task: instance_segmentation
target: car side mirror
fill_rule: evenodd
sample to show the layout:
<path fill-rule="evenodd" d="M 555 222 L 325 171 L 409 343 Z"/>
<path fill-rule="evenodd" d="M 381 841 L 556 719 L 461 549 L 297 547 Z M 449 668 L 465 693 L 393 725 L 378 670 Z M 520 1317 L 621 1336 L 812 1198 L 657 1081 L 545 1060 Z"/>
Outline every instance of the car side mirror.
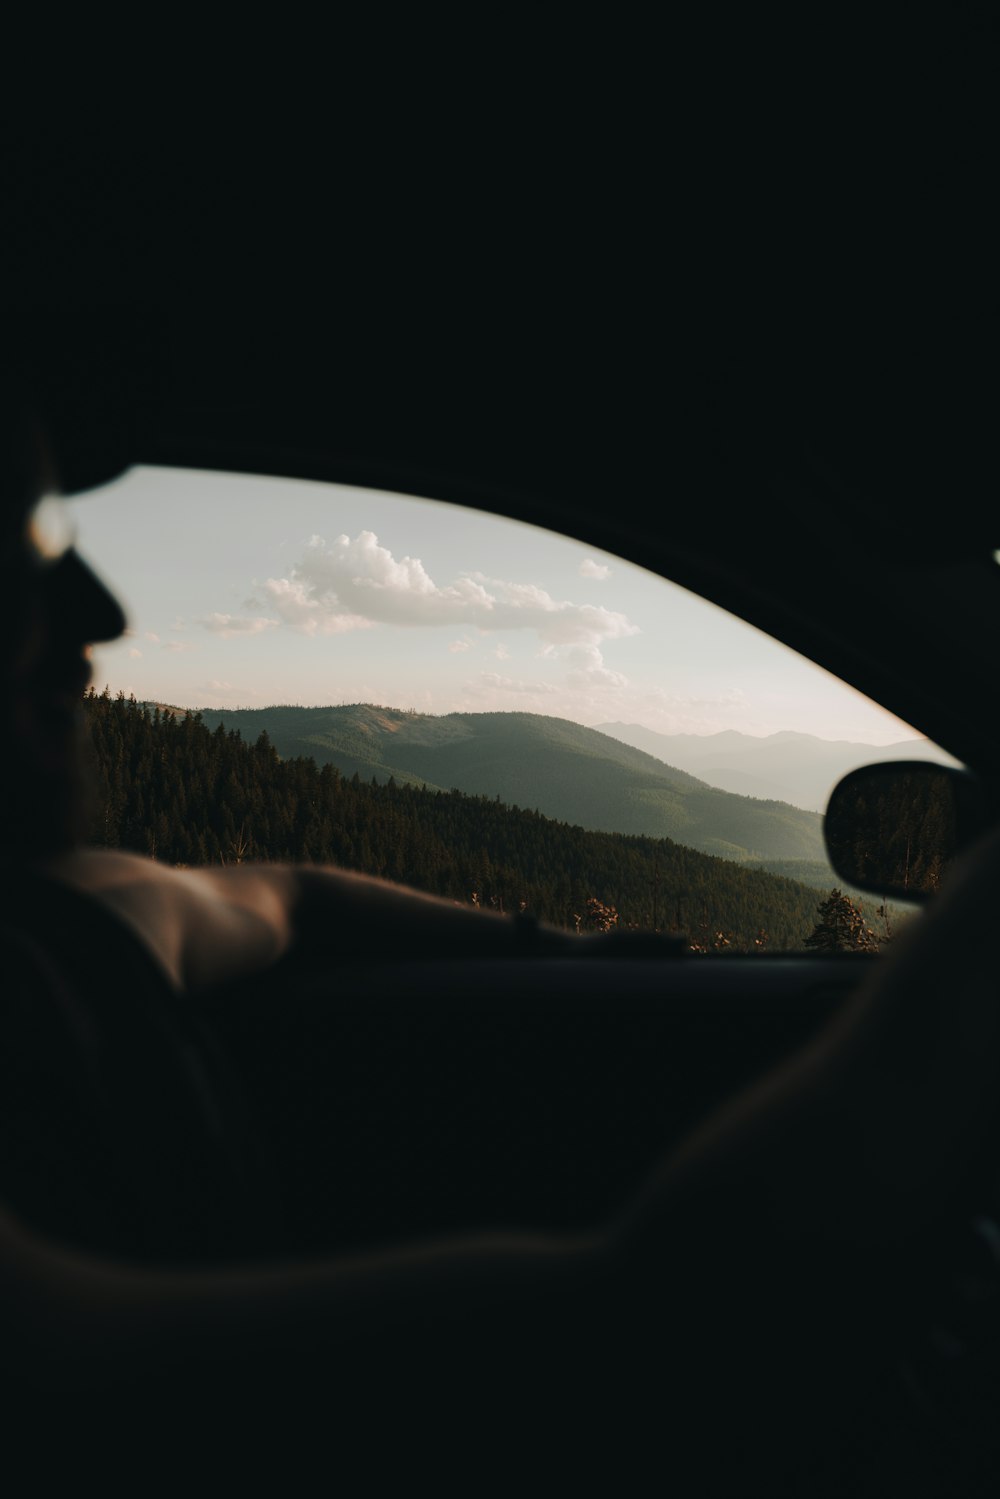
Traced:
<path fill-rule="evenodd" d="M 924 901 L 937 890 L 953 858 L 987 826 L 984 799 L 977 779 L 970 772 L 920 761 L 906 761 L 863 767 L 849 773 L 833 789 L 826 812 L 824 829 L 829 861 L 841 879 L 863 890 L 911 901 Z"/>

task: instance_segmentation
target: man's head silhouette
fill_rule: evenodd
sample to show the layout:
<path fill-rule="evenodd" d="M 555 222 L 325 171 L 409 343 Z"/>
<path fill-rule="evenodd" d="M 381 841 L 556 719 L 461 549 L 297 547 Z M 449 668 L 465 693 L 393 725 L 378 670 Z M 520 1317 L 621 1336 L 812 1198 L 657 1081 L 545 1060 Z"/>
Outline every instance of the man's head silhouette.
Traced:
<path fill-rule="evenodd" d="M 7 855 L 43 854 L 70 845 L 81 835 L 80 700 L 90 678 L 89 647 L 92 642 L 116 638 L 126 623 L 120 606 L 75 550 L 71 512 L 62 495 L 112 478 L 121 465 L 112 462 L 75 464 L 71 441 L 67 440 L 62 454 L 50 418 L 8 379 L 0 412 L 0 772 L 5 790 L 0 819 L 0 850 Z"/>

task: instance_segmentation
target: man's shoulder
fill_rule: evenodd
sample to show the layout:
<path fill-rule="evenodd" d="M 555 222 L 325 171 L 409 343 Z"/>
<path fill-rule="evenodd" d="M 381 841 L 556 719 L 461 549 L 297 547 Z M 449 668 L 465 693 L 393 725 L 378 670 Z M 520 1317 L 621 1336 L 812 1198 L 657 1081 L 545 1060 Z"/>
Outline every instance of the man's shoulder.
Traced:
<path fill-rule="evenodd" d="M 92 847 L 76 847 L 44 858 L 31 864 L 28 870 L 33 874 L 79 889 L 96 893 L 122 883 L 144 882 L 158 882 L 171 879 L 174 873 L 171 867 L 147 856 L 121 849 Z"/>

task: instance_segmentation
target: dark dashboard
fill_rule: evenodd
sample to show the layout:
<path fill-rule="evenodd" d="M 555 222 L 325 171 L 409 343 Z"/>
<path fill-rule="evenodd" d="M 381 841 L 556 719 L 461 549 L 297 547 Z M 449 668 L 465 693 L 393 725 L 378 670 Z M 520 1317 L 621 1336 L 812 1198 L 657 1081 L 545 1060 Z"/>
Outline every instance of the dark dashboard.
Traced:
<path fill-rule="evenodd" d="M 464 961 L 395 959 L 343 964 L 325 973 L 316 961 L 290 960 L 258 987 L 214 995 L 210 1010 L 280 1151 L 280 1168 L 301 1246 L 348 1250 L 428 1236 L 499 1228 L 567 1232 L 596 1229 L 620 1209 L 674 1141 L 813 1037 L 849 998 L 877 958 L 633 957 L 601 951 L 602 937 L 578 939 L 588 956 Z"/>

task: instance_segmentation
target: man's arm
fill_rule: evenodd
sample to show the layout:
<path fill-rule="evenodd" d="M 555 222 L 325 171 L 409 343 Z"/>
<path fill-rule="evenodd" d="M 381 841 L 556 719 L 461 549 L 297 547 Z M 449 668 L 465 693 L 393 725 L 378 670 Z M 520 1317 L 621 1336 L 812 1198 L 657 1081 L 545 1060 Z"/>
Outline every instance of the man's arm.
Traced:
<path fill-rule="evenodd" d="M 514 920 L 331 866 L 252 864 L 179 870 L 148 858 L 116 850 L 79 849 L 46 862 L 45 873 L 100 900 L 144 940 L 179 990 L 195 991 L 263 969 L 297 945 L 341 959 L 381 955 L 389 948 L 408 957 L 446 952 L 449 957 L 514 954 L 524 942 L 523 928 Z M 550 927 L 533 930 L 534 951 L 563 950 L 579 940 Z"/>
<path fill-rule="evenodd" d="M 494 1315 L 504 1322 L 504 1308 L 536 1308 L 540 1317 L 550 1297 L 584 1296 L 609 1272 L 609 1243 L 600 1235 L 565 1238 L 510 1233 L 433 1243 L 338 1259 L 177 1270 L 135 1266 L 61 1246 L 39 1237 L 0 1207 L 0 1315 L 5 1331 L 5 1359 L 30 1388 L 98 1388 L 215 1364 L 245 1368 L 248 1360 L 261 1377 L 280 1366 L 281 1356 L 323 1350 L 348 1369 L 353 1352 L 381 1336 L 393 1337 L 399 1350 L 425 1338 L 428 1323 L 467 1329 L 472 1345 Z"/>

